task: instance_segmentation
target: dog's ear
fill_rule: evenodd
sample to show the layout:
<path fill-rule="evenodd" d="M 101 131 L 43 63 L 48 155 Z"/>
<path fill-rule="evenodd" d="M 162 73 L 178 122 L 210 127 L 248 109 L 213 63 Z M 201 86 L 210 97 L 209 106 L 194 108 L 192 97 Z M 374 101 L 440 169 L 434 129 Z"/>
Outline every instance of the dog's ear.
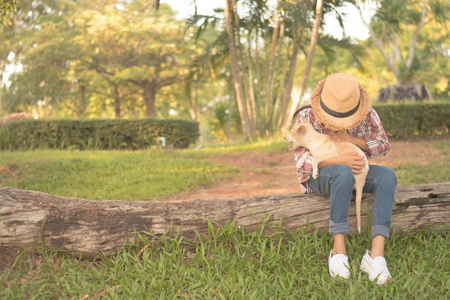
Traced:
<path fill-rule="evenodd" d="M 302 124 L 299 124 L 295 126 L 292 131 L 292 136 L 296 136 L 305 132 L 306 129 L 305 128 Z"/>

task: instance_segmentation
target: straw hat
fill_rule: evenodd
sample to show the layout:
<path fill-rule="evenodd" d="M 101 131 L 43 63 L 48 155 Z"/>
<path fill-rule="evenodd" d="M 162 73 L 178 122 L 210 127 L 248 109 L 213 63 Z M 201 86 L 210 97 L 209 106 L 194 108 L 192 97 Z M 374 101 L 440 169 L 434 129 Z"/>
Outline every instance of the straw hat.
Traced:
<path fill-rule="evenodd" d="M 338 131 L 349 130 L 355 127 L 365 119 L 369 108 L 369 95 L 352 75 L 344 73 L 337 73 L 329 76 L 325 79 L 319 82 L 311 98 L 311 104 L 313 113 L 320 123 L 324 124 L 328 128 L 334 131 Z"/>

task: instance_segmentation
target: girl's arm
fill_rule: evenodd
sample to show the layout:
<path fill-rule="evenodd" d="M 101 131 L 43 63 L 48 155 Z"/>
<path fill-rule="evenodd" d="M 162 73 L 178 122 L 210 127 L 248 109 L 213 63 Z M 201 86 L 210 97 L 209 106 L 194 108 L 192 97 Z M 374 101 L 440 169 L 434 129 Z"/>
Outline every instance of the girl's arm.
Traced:
<path fill-rule="evenodd" d="M 318 165 L 319 169 L 320 169 L 326 166 L 334 164 L 343 164 L 349 166 L 354 174 L 360 174 L 362 169 L 365 165 L 365 158 L 364 156 L 360 156 L 357 152 L 348 152 L 335 157 L 333 157 L 323 161 Z"/>

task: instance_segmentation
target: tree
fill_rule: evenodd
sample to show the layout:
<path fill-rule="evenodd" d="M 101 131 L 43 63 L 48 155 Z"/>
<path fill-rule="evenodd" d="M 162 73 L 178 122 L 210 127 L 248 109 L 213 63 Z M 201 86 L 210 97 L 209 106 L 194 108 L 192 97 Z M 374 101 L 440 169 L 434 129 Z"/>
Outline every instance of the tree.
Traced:
<path fill-rule="evenodd" d="M 166 5 L 161 5 L 158 13 L 141 1 L 123 1 L 115 0 L 93 1 L 42 0 L 38 1 L 25 0 L 19 4 L 11 26 L 11 30 L 0 32 L 6 39 L 0 42 L 0 73 L 9 62 L 23 67 L 23 70 L 11 76 L 11 87 L 3 89 L 4 107 L 10 110 L 28 110 L 34 107 L 50 106 L 67 115 L 87 116 L 90 108 L 104 107 L 114 113 L 116 117 L 122 117 L 125 111 L 135 114 L 137 107 L 146 107 L 146 116 L 156 116 L 156 94 L 162 88 L 181 80 L 186 72 L 186 65 L 195 55 L 195 46 L 182 36 L 182 23 L 173 18 L 174 12 Z M 7 59 L 12 51 L 16 54 L 12 62 Z"/>
<path fill-rule="evenodd" d="M 5 56 L 9 57 L 12 52 L 14 56 L 13 63 L 23 66 L 22 71 L 11 78 L 11 85 L 7 91 L 2 94 L 2 106 L 8 110 L 23 110 L 29 107 L 35 107 L 37 112 L 40 105 L 46 108 L 48 114 L 51 110 L 52 106 L 56 106 L 66 97 L 70 90 L 70 83 L 67 77 L 70 67 L 70 60 L 77 56 L 77 47 L 70 42 L 71 36 L 70 26 L 67 21 L 68 10 L 65 5 L 54 1 L 49 0 L 40 2 L 24 1 L 18 4 L 16 13 L 11 20 L 11 24 L 3 32 L 6 38 L 2 44 L 7 46 L 3 57 L 3 67 L 10 62 Z"/>
<path fill-rule="evenodd" d="M 128 240 L 130 234 L 138 233 L 146 237 L 151 241 L 155 238 L 163 236 L 171 238 L 170 233 L 176 233 L 177 237 L 190 241 L 196 240 L 211 232 L 212 227 L 231 223 L 237 227 L 250 231 L 258 230 L 272 235 L 272 230 L 263 230 L 265 221 L 274 226 L 279 226 L 294 232 L 309 225 L 317 229 L 329 228 L 329 201 L 323 196 L 311 194 L 266 195 L 240 199 L 220 199 L 173 202 L 155 201 L 100 201 L 49 195 L 39 192 L 0 187 L 0 206 L 7 217 L 0 219 L 0 252 L 3 247 L 29 247 L 42 243 L 62 251 L 72 251 L 89 258 L 96 258 L 100 252 L 109 255 L 113 254 Z M 448 231 L 449 205 L 450 196 L 448 192 L 450 183 L 440 183 L 398 187 L 396 191 L 395 204 L 392 214 L 392 226 L 397 233 L 414 231 L 433 225 L 441 226 L 443 231 Z M 363 198 L 363 204 L 370 211 L 374 196 L 365 194 Z M 364 209 L 362 216 L 363 223 L 369 224 L 370 218 Z M 349 220 L 352 231 L 356 228 L 353 216 Z M 353 200 L 350 210 L 355 211 Z"/>
<path fill-rule="evenodd" d="M 341 27 L 343 27 L 343 21 L 342 16 L 337 9 L 342 6 L 347 2 L 354 2 L 352 1 L 327 1 L 317 0 L 314 10 L 314 24 L 311 35 L 309 39 L 309 49 L 306 58 L 306 62 L 302 76 L 302 79 L 299 88 L 299 95 L 293 102 L 289 114 L 286 119 L 284 126 L 281 128 L 285 131 L 289 130 L 293 121 L 292 117 L 296 110 L 298 109 L 309 79 L 317 45 L 324 49 L 325 53 L 331 57 L 335 57 L 333 53 L 337 48 L 341 48 L 351 52 L 356 63 L 360 65 L 360 62 L 358 56 L 362 54 L 362 48 L 354 44 L 349 38 L 344 36 L 342 39 L 337 39 L 325 34 L 320 34 L 320 30 L 323 24 L 322 19 L 323 15 L 333 12 L 335 17 L 337 18 Z"/>
<path fill-rule="evenodd" d="M 447 1 L 435 0 L 428 1 L 422 0 L 411 1 L 391 0 L 384 1 L 371 1 L 378 5 L 378 10 L 370 21 L 364 23 L 369 30 L 372 41 L 382 56 L 386 65 L 395 77 L 397 84 L 401 86 L 413 83 L 417 80 L 415 71 L 422 66 L 428 61 L 419 61 L 417 58 L 418 41 L 420 38 L 420 32 L 424 29 L 427 24 L 445 24 L 448 20 L 447 13 L 450 7 Z M 364 7 L 361 3 L 356 5 L 362 15 Z M 448 29 L 443 28 L 448 33 Z"/>
<path fill-rule="evenodd" d="M 236 91 L 236 95 L 239 108 L 244 135 L 247 140 L 252 138 L 252 134 L 248 115 L 248 111 L 244 93 L 238 64 L 238 60 L 237 49 L 236 50 L 234 31 L 232 23 L 233 5 L 232 0 L 226 0 L 225 17 L 226 26 L 226 30 L 228 35 L 229 47 L 234 86 Z"/>
<path fill-rule="evenodd" d="M 16 3 L 15 0 L 2 0 L 0 3 L 0 26 L 5 24 L 9 22 L 9 14 L 15 10 Z"/>
<path fill-rule="evenodd" d="M 110 84 L 116 102 L 120 102 L 120 88 L 127 83 L 131 83 L 139 89 L 146 108 L 146 115 L 152 117 L 156 115 L 155 101 L 157 92 L 163 87 L 175 83 L 180 77 L 180 71 L 192 52 L 189 44 L 181 37 L 181 24 L 173 19 L 174 12 L 166 5 L 161 5 L 160 10 L 156 12 L 139 1 L 133 1 L 119 7 L 113 2 L 101 9 L 97 8 L 83 12 L 77 22 L 80 26 L 84 26 L 85 34 L 81 37 L 83 46 L 87 54 L 85 61 L 90 69 L 94 70 Z"/>
<path fill-rule="evenodd" d="M 244 130 L 251 131 L 250 137 L 267 135 L 283 126 L 287 120 L 288 108 L 294 83 L 299 51 L 303 51 L 306 43 L 310 43 L 310 50 L 307 56 L 307 63 L 304 69 L 303 83 L 303 90 L 308 80 L 316 45 L 326 48 L 333 46 L 355 49 L 349 39 L 336 40 L 319 34 L 319 30 L 322 25 L 321 14 L 336 10 L 345 1 L 325 1 L 321 7 L 322 1 L 317 2 L 318 7 L 301 1 L 278 1 L 276 7 L 272 7 L 265 1 L 247 0 L 231 2 L 231 0 L 226 3 L 230 9 L 225 11 L 226 36 L 222 34 L 211 44 L 218 45 L 224 45 L 217 40 L 226 38 L 228 47 L 221 50 L 223 56 L 230 57 L 228 62 L 232 67 L 233 82 L 240 111 L 242 126 Z M 201 16 L 195 15 L 188 21 L 188 25 L 197 24 L 200 32 L 208 25 L 220 24 L 215 17 Z M 321 43 L 319 36 L 326 39 L 330 44 Z M 295 110 L 298 104 L 298 100 L 291 109 Z M 353 51 L 356 56 L 359 51 Z M 244 133 L 247 139 L 249 134 Z"/>
<path fill-rule="evenodd" d="M 314 25 L 311 37 L 309 50 L 305 67 L 300 87 L 299 97 L 293 102 L 289 115 L 290 116 L 294 115 L 294 114 L 297 109 L 301 99 L 308 80 L 311 68 L 318 39 L 319 33 L 320 24 L 322 19 L 323 7 L 323 0 L 317 0 L 316 4 Z M 292 120 L 293 119 L 288 117 L 286 121 L 286 129 L 290 128 Z"/>

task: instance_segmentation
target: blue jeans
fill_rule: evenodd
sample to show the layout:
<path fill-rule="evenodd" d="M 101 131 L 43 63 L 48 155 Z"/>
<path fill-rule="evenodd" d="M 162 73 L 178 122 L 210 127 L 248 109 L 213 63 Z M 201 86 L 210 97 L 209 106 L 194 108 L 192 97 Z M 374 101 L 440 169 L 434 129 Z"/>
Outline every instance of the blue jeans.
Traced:
<path fill-rule="evenodd" d="M 350 167 L 342 164 L 335 164 L 320 168 L 318 179 L 309 178 L 309 185 L 313 191 L 324 196 L 330 196 L 330 226 L 329 231 L 331 235 L 349 233 L 349 225 L 347 221 L 351 199 L 353 192 L 352 188 L 355 182 L 354 176 Z M 391 216 L 394 200 L 394 195 L 397 183 L 397 179 L 393 170 L 385 166 L 373 165 L 369 165 L 369 170 L 363 192 L 374 194 L 373 201 L 371 227 L 371 236 L 381 235 L 388 239 L 389 237 L 389 228 L 391 224 Z"/>

